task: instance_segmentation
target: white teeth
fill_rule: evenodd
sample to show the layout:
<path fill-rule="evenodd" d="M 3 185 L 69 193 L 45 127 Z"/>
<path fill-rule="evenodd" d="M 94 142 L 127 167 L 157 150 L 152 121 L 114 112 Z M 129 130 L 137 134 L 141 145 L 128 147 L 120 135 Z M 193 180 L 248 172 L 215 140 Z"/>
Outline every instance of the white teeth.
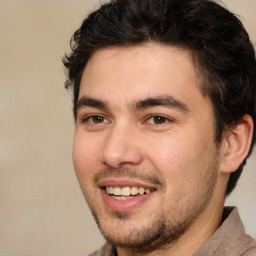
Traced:
<path fill-rule="evenodd" d="M 121 196 L 126 197 L 138 195 L 138 194 L 141 195 L 150 193 L 150 189 L 149 188 L 137 187 L 122 187 L 124 188 L 118 187 L 106 186 L 106 192 L 109 194 L 116 196 Z M 121 200 L 120 197 L 119 199 Z M 115 198 L 117 197 L 113 197 Z"/>
<path fill-rule="evenodd" d="M 150 193 L 150 189 L 148 188 L 146 189 L 145 190 L 146 195 L 147 194 Z"/>
<path fill-rule="evenodd" d="M 131 196 L 113 196 L 115 195 L 111 196 L 115 199 L 120 200 L 125 200 L 135 198 Z"/>
<path fill-rule="evenodd" d="M 132 187 L 131 190 L 131 195 L 137 195 L 138 194 L 138 190 L 140 190 L 136 187 Z"/>
<path fill-rule="evenodd" d="M 128 187 L 123 187 L 122 190 L 122 195 L 125 196 L 130 196 L 130 188 Z"/>
<path fill-rule="evenodd" d="M 114 187 L 114 195 L 116 196 L 118 196 L 122 195 L 122 189 L 119 187 Z"/>
<path fill-rule="evenodd" d="M 111 186 L 110 185 L 109 194 L 114 194 L 114 188 Z"/>
<path fill-rule="evenodd" d="M 144 188 L 139 188 L 139 193 L 140 195 L 144 194 L 145 190 Z"/>

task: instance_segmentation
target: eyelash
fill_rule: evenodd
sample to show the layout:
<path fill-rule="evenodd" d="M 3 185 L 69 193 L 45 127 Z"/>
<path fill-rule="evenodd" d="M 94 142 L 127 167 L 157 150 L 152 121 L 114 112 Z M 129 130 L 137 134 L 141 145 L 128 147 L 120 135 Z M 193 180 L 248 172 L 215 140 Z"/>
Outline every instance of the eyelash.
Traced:
<path fill-rule="evenodd" d="M 101 124 L 105 122 L 105 120 L 107 120 L 104 116 L 100 115 L 90 115 L 88 116 L 87 116 L 83 118 L 82 118 L 81 122 L 83 123 L 98 124 Z M 103 118 L 103 122 L 99 122 L 97 123 L 97 120 L 96 122 L 90 121 L 89 120 L 94 118 L 100 118 L 102 120 Z"/>
<path fill-rule="evenodd" d="M 162 125 L 166 123 L 172 122 L 174 120 L 171 120 L 171 119 L 161 115 L 151 115 L 147 117 L 145 123 L 147 123 L 151 125 Z M 107 120 L 104 116 L 100 115 L 90 115 L 83 118 L 82 118 L 81 122 L 83 123 L 96 124 L 100 124 L 108 122 Z M 96 118 L 100 119 L 99 122 L 96 119 Z M 153 121 L 151 122 L 150 123 L 150 118 Z M 94 120 L 89 121 L 91 120 L 89 119 L 94 119 Z"/>
<path fill-rule="evenodd" d="M 149 124 L 155 125 L 160 125 L 171 122 L 172 121 L 171 119 L 161 115 L 152 115 L 150 116 L 145 120 L 149 123 L 150 118 L 151 119 L 155 119 L 153 120 L 156 121 L 156 119 L 160 119 L 164 122 L 159 121 L 161 122 L 157 124 L 156 122 L 152 123 Z"/>

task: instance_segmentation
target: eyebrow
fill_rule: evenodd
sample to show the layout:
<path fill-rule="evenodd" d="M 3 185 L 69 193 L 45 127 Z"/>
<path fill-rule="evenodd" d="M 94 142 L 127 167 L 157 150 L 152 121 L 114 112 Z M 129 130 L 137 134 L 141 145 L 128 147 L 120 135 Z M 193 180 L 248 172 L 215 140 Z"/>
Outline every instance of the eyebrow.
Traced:
<path fill-rule="evenodd" d="M 183 112 L 189 112 L 189 109 L 187 105 L 183 102 L 171 96 L 163 95 L 165 96 L 151 97 L 147 98 L 143 100 L 141 100 L 132 104 L 131 103 L 131 107 L 134 111 L 138 110 L 150 108 L 156 106 L 165 106 L 171 108 L 175 108 L 182 111 Z"/>
<path fill-rule="evenodd" d="M 175 108 L 182 111 L 183 112 L 189 112 L 189 109 L 187 105 L 183 102 L 171 96 L 167 96 L 165 95 L 163 96 L 151 97 L 141 100 L 133 102 L 130 105 L 130 109 L 133 111 L 137 111 L 150 108 L 157 106 L 165 106 L 171 108 Z M 91 107 L 100 109 L 104 110 L 108 110 L 109 108 L 107 103 L 103 101 L 98 99 L 85 96 L 82 96 L 78 101 L 76 105 L 76 112 L 80 109 L 84 107 Z"/>
<path fill-rule="evenodd" d="M 106 103 L 102 101 L 97 99 L 84 96 L 82 97 L 77 101 L 76 108 L 76 112 L 83 107 L 92 107 L 102 109 L 108 109 L 108 107 L 107 103 Z"/>

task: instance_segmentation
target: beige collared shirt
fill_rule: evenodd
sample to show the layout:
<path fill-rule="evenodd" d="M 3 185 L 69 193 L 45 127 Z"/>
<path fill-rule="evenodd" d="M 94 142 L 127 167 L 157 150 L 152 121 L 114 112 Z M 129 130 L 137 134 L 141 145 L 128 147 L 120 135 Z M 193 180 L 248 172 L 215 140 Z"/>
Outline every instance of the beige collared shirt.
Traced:
<path fill-rule="evenodd" d="M 233 207 L 225 207 L 223 213 L 223 221 L 220 227 L 216 231 L 213 235 L 193 256 L 256 256 L 256 241 L 251 237 L 245 233 L 245 230 L 237 209 Z M 117 254 L 115 248 L 108 244 L 105 245 L 95 252 L 88 256 L 116 256 Z"/>

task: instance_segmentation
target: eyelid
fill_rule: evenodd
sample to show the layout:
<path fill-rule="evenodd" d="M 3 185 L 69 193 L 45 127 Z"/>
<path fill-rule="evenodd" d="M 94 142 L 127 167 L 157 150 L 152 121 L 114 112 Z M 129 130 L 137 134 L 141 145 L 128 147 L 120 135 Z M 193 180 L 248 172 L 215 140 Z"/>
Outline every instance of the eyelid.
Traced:
<path fill-rule="evenodd" d="M 148 115 L 146 119 L 145 123 L 148 123 L 152 125 L 161 125 L 172 122 L 175 120 L 172 118 L 164 116 L 166 115 L 158 114 L 150 114 L 152 115 Z M 157 124 L 152 122 L 153 123 L 149 122 L 150 119 L 155 118 L 157 117 L 165 119 L 165 122 Z"/>
<path fill-rule="evenodd" d="M 104 116 L 105 115 L 94 113 L 96 114 L 90 114 L 82 116 L 80 120 L 81 123 L 96 124 L 94 125 L 106 123 L 110 122 L 109 119 Z M 100 117 L 104 119 L 104 121 L 102 122 L 96 123 L 88 121 L 91 117 L 92 118 L 95 117 Z"/>

